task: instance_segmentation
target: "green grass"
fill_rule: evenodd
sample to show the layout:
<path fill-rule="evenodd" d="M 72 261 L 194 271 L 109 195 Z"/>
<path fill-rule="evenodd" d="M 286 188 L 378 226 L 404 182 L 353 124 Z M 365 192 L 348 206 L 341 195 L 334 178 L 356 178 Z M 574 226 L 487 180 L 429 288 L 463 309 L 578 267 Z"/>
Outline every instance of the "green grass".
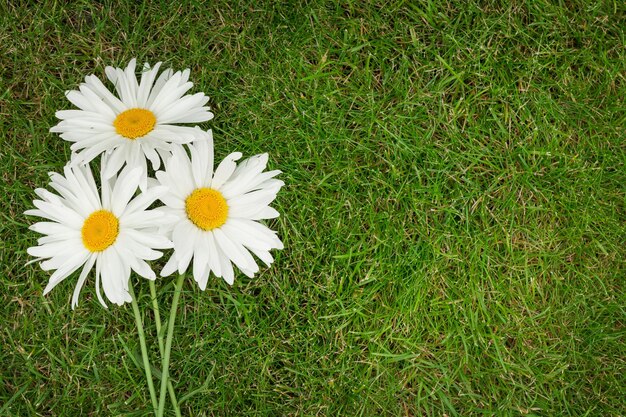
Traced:
<path fill-rule="evenodd" d="M 33 220 L 21 214 L 32 205 L 33 189 L 47 185 L 47 171 L 60 170 L 69 156 L 69 144 L 47 130 L 56 123 L 54 111 L 71 107 L 63 95 L 90 72 L 104 77 L 104 65 L 124 65 L 132 57 L 153 63 L 161 59 L 176 69 L 191 68 L 196 90 L 209 94 L 216 118 L 203 126 L 214 128 L 217 154 L 270 152 L 270 168 L 283 170 L 286 184 L 275 205 L 283 216 L 272 222 L 287 246 L 254 280 L 238 275 L 232 288 L 214 277 L 204 293 L 189 281 L 184 287 L 172 355 L 172 375 L 185 416 L 479 416 L 626 416 L 625 280 L 626 276 L 626 8 L 620 1 L 516 2 L 387 2 L 378 6 L 351 2 L 286 6 L 218 1 L 205 6 L 160 2 L 147 6 L 49 2 L 44 6 L 0 5 L 0 249 L 0 416 L 150 415 L 150 402 L 142 371 L 135 363 L 139 348 L 130 305 L 104 310 L 96 300 L 93 279 L 86 284 L 78 309 L 69 309 L 75 276 L 42 297 L 49 275 L 28 262 L 26 250 L 38 237 L 26 228 Z M 147 283 L 133 277 L 145 310 L 149 340 L 154 340 Z M 160 305 L 168 309 L 174 284 L 166 278 L 158 282 Z"/>

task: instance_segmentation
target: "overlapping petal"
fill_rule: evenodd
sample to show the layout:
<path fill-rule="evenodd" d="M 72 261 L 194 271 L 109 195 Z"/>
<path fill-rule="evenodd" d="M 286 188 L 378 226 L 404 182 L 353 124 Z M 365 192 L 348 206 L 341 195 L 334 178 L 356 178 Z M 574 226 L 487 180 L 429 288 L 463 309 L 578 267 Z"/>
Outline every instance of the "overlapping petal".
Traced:
<path fill-rule="evenodd" d="M 30 255 L 37 257 L 43 270 L 54 270 L 44 291 L 45 295 L 73 273 L 81 269 L 72 298 L 72 309 L 77 305 L 80 292 L 95 264 L 96 270 L 96 292 L 101 303 L 107 307 L 100 293 L 100 283 L 109 302 L 120 305 L 130 300 L 128 285 L 131 269 L 147 279 L 155 279 L 156 275 L 145 261 L 158 259 L 163 253 L 154 249 L 170 249 L 173 243 L 158 230 L 178 219 L 169 214 L 147 209 L 153 202 L 168 190 L 164 187 L 155 187 L 146 192 L 135 196 L 141 177 L 141 169 L 125 167 L 118 176 L 104 179 L 99 193 L 90 166 L 67 165 L 63 174 L 50 173 L 50 187 L 59 194 L 42 189 L 37 190 L 38 199 L 33 202 L 37 209 L 29 210 L 24 213 L 49 220 L 32 224 L 31 230 L 45 235 L 38 240 L 38 245 L 27 249 Z M 103 210 L 107 211 L 117 219 L 114 241 L 103 250 L 95 250 L 86 245 L 83 230 L 88 218 L 95 213 Z M 108 168 L 104 164 L 102 172 Z"/>
<path fill-rule="evenodd" d="M 147 158 L 155 170 L 159 168 L 163 156 L 168 157 L 173 144 L 189 143 L 195 139 L 195 129 L 177 124 L 197 123 L 207 121 L 214 117 L 207 105 L 209 98 L 202 93 L 187 94 L 194 84 L 189 81 L 189 70 L 175 72 L 169 69 L 164 71 L 157 77 L 161 65 L 160 61 L 153 67 L 145 64 L 138 82 L 136 75 L 136 60 L 132 59 L 125 69 L 106 67 L 105 74 L 114 87 L 114 94 L 95 75 L 89 75 L 77 90 L 67 92 L 66 97 L 78 109 L 57 111 L 56 115 L 61 121 L 50 130 L 59 133 L 63 139 L 72 142 L 71 149 L 73 153 L 72 160 L 73 164 L 86 164 L 105 152 L 110 158 L 108 167 L 104 173 L 105 178 L 111 178 L 125 165 L 141 168 L 139 187 L 143 190 L 147 189 Z M 140 109 L 148 111 L 155 117 L 155 125 L 151 128 L 146 128 L 146 133 L 139 137 L 134 138 L 126 137 L 117 130 L 114 123 L 121 114 L 132 109 Z"/>
<path fill-rule="evenodd" d="M 267 154 L 254 156 L 237 164 L 242 155 L 237 152 L 230 154 L 213 170 L 213 139 L 210 131 L 198 136 L 198 141 L 188 145 L 189 155 L 182 146 L 173 150 L 173 155 L 165 162 L 165 170 L 157 172 L 156 176 L 161 186 L 167 187 L 169 191 L 160 198 L 166 206 L 164 211 L 175 214 L 178 218 L 177 222 L 169 231 L 175 251 L 161 272 L 162 277 L 177 272 L 182 273 L 192 266 L 194 279 L 204 291 L 210 272 L 232 285 L 234 281 L 233 264 L 246 275 L 251 277 L 260 270 L 253 255 L 262 260 L 265 265 L 270 266 L 274 260 L 269 251 L 275 249 L 283 249 L 283 245 L 276 233 L 256 220 L 278 217 L 278 212 L 269 206 L 284 183 L 274 178 L 280 171 L 264 172 L 269 158 Z M 186 209 L 187 198 L 198 189 L 210 189 L 218 191 L 224 198 L 228 207 L 228 214 L 223 225 L 206 231 L 193 223 Z"/>

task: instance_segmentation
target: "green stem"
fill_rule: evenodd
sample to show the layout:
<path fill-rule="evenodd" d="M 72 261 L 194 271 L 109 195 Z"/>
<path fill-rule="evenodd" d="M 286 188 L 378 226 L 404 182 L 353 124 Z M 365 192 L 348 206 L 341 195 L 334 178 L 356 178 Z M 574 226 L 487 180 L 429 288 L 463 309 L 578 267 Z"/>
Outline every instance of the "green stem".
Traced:
<path fill-rule="evenodd" d="M 167 384 L 169 377 L 169 367 L 172 339 L 176 315 L 177 313 L 177 306 L 185 276 L 184 274 L 180 274 L 175 286 L 175 291 L 170 312 L 170 316 L 168 322 L 168 329 L 165 347 L 165 350 L 162 363 L 162 376 L 160 388 L 160 395 L 158 411 L 157 417 L 163 417 L 165 402 L 165 396 Z"/>
<path fill-rule="evenodd" d="M 159 349 L 161 358 L 163 358 L 164 349 L 164 345 L 163 336 L 161 333 L 161 322 L 159 308 L 158 306 L 156 290 L 154 281 L 149 280 L 149 284 L 152 301 L 152 306 L 154 314 L 156 326 Z M 173 386 L 170 379 L 169 381 L 168 379 L 167 386 L 168 391 L 176 416 L 181 417 L 181 413 L 178 404 Z"/>
<path fill-rule="evenodd" d="M 157 409 L 157 400 L 155 390 L 153 383 L 151 368 L 149 361 L 147 350 L 143 325 L 140 313 L 132 284 L 129 287 L 129 294 L 131 295 L 132 307 L 134 314 L 141 348 L 143 363 L 153 408 L 156 415 Z"/>
<path fill-rule="evenodd" d="M 161 322 L 160 315 L 157 298 L 156 289 L 154 281 L 149 280 L 149 285 L 151 297 L 153 312 L 154 314 L 158 340 L 160 352 L 162 356 L 164 347 L 163 344 L 163 338 L 161 334 Z"/>

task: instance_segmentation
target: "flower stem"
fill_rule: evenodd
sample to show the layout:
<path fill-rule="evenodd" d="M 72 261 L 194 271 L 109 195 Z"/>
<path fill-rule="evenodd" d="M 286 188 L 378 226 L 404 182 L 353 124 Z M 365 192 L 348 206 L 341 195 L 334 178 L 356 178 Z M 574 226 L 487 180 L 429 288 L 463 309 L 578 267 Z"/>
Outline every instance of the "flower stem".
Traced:
<path fill-rule="evenodd" d="M 143 362 L 144 367 L 152 404 L 156 415 L 157 409 L 157 400 L 155 390 L 153 383 L 151 368 L 149 361 L 144 332 L 142 320 L 134 292 L 133 286 L 129 284 L 129 293 L 131 296 L 132 307 L 134 314 L 139 338 L 140 342 Z"/>
<path fill-rule="evenodd" d="M 162 417 L 164 412 L 166 387 L 169 379 L 169 367 L 172 339 L 176 315 L 177 313 L 177 305 L 179 300 L 182 287 L 184 280 L 185 274 L 180 274 L 176 283 L 174 295 L 170 312 L 170 316 L 168 322 L 168 329 L 165 347 L 165 350 L 162 362 L 162 376 L 160 388 L 160 397 L 157 417 Z"/>
<path fill-rule="evenodd" d="M 164 343 L 163 336 L 161 333 L 161 322 L 159 308 L 158 306 L 156 290 L 154 281 L 150 280 L 149 282 L 151 298 L 152 298 L 152 306 L 155 319 L 159 349 L 161 358 L 163 358 L 164 348 Z M 175 413 L 177 417 L 181 417 L 181 414 L 171 380 L 167 380 L 167 387 L 171 402 L 174 408 Z"/>

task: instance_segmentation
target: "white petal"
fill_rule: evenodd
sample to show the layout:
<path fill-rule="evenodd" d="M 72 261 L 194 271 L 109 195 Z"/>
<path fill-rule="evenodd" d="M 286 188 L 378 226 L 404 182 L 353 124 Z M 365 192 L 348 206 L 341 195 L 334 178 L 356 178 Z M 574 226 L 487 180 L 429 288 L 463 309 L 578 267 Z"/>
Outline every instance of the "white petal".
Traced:
<path fill-rule="evenodd" d="M 136 76 L 135 72 L 136 66 L 136 58 L 132 58 L 124 72 L 125 73 L 125 77 L 128 93 L 129 98 L 130 96 L 130 102 L 133 107 L 137 107 L 137 95 L 138 85 Z"/>
<path fill-rule="evenodd" d="M 193 276 L 195 281 L 200 284 L 205 273 L 206 269 L 208 269 L 208 245 L 204 236 L 198 236 L 195 242 L 193 262 Z"/>
<path fill-rule="evenodd" d="M 97 257 L 95 254 L 91 254 L 84 265 L 73 293 L 71 307 L 73 310 L 77 306 L 80 293 L 88 274 L 92 269 Z"/>
<path fill-rule="evenodd" d="M 147 159 L 151 162 L 152 168 L 155 171 L 159 169 L 161 161 L 159 156 L 154 147 L 148 140 L 143 140 L 145 141 L 140 142 L 142 151 Z"/>
<path fill-rule="evenodd" d="M 48 294 L 54 287 L 62 281 L 68 276 L 79 268 L 86 260 L 88 256 L 87 252 L 80 252 L 75 254 L 75 255 L 68 259 L 67 263 L 60 268 L 55 271 L 50 278 L 49 282 L 44 290 L 44 295 Z"/>
<path fill-rule="evenodd" d="M 36 257 L 47 258 L 51 258 L 61 252 L 70 248 L 75 250 L 79 250 L 82 248 L 82 244 L 81 240 L 77 239 L 72 241 L 62 241 L 50 243 L 47 243 L 41 246 L 31 247 L 27 249 L 27 253 L 32 256 Z"/>
<path fill-rule="evenodd" d="M 105 151 L 110 152 L 118 146 L 117 139 L 112 138 L 107 140 L 104 140 L 92 146 L 87 147 L 83 150 L 76 153 L 76 157 L 79 158 L 79 162 L 83 164 L 87 164 Z"/>
<path fill-rule="evenodd" d="M 90 209 L 95 210 L 99 209 L 101 206 L 101 202 L 98 193 L 97 187 L 90 168 L 89 166 L 77 166 L 71 170 L 78 185 L 79 197 L 84 196 L 83 201 L 87 201 Z"/>
<path fill-rule="evenodd" d="M 183 210 L 185 207 L 185 203 L 183 198 L 177 196 L 172 193 L 168 193 L 159 197 L 159 198 L 164 204 L 170 208 L 175 209 Z"/>
<path fill-rule="evenodd" d="M 43 270 L 47 271 L 51 270 L 58 269 L 66 265 L 78 252 L 83 254 L 88 253 L 84 247 L 80 247 L 74 242 L 69 245 L 66 239 L 65 241 L 56 243 L 62 243 L 58 248 L 54 255 L 47 260 L 40 263 L 40 265 Z"/>
<path fill-rule="evenodd" d="M 146 103 L 146 108 L 150 108 L 157 97 L 160 94 L 161 90 L 168 80 L 172 77 L 173 71 L 172 69 L 167 69 L 163 71 L 154 84 Z"/>
<path fill-rule="evenodd" d="M 174 216 L 167 214 L 162 211 L 152 210 L 146 211 L 139 211 L 129 214 L 125 214 L 120 220 L 120 226 L 136 229 L 151 227 L 157 228 L 158 227 L 176 222 L 178 218 Z"/>
<path fill-rule="evenodd" d="M 81 240 L 81 236 L 80 231 L 76 230 L 72 230 L 74 231 L 53 234 L 51 235 L 40 237 L 37 241 L 39 245 L 42 245 L 50 243 L 59 242 L 64 242 L 67 248 L 68 242 L 78 242 Z"/>
<path fill-rule="evenodd" d="M 255 178 L 262 172 L 266 165 L 268 160 L 268 154 L 262 154 L 248 159 L 239 165 L 231 177 L 230 181 L 223 185 L 222 192 L 226 198 L 229 198 L 250 191 L 254 183 Z M 242 165 L 245 169 L 240 169 Z"/>
<path fill-rule="evenodd" d="M 253 254 L 263 261 L 266 266 L 270 267 L 274 260 L 274 259 L 270 252 L 265 250 L 258 249 L 252 248 L 248 248 Z"/>
<path fill-rule="evenodd" d="M 273 231 L 267 227 L 257 222 L 246 219 L 238 219 L 232 218 L 227 221 L 223 228 L 227 226 L 228 233 L 239 233 L 246 237 L 244 244 L 248 247 L 252 247 L 265 250 L 274 249 L 283 249 L 283 244 Z M 241 238 L 242 242 L 245 238 Z"/>
<path fill-rule="evenodd" d="M 99 301 L 103 307 L 108 308 L 101 294 L 101 269 L 103 260 L 102 257 L 102 253 L 97 254 L 96 263 L 96 294 Z"/>
<path fill-rule="evenodd" d="M 241 269 L 245 268 L 250 269 L 258 269 L 249 253 L 239 244 L 232 241 L 221 229 L 216 229 L 212 232 L 221 251 Z M 249 261 L 253 261 L 250 265 Z"/>
<path fill-rule="evenodd" d="M 100 114 L 103 120 L 111 121 L 112 122 L 115 117 L 115 113 L 111 107 L 102 101 L 98 94 L 91 89 L 87 84 L 82 84 L 80 87 L 80 91 L 83 95 L 83 97 L 89 101 L 91 105 L 91 107 L 96 113 Z"/>
<path fill-rule="evenodd" d="M 179 206 L 177 203 L 173 203 L 172 207 L 180 208 L 184 207 L 184 200 L 193 190 L 193 185 L 187 190 L 182 190 L 178 183 L 177 185 L 173 177 L 166 171 L 157 171 L 155 175 L 160 184 L 168 188 L 169 196 L 167 195 L 161 196 L 167 198 L 174 197 L 180 200 L 182 205 Z M 165 204 L 170 205 L 162 197 L 161 199 Z M 167 166 L 171 166 L 168 161 Z"/>
<path fill-rule="evenodd" d="M 152 280 L 156 280 L 156 275 L 147 263 L 143 260 L 137 258 L 133 258 L 130 265 L 133 270 L 139 275 L 147 279 Z"/>
<path fill-rule="evenodd" d="M 266 206 L 255 214 L 249 217 L 252 220 L 256 220 L 271 219 L 279 217 L 280 213 L 273 208 L 268 206 Z"/>
<path fill-rule="evenodd" d="M 197 93 L 192 95 L 188 95 L 170 103 L 168 107 L 159 107 L 159 123 L 167 124 L 182 123 L 198 123 L 207 121 L 213 118 L 213 114 L 209 111 L 209 107 L 203 106 L 208 102 L 209 98 L 202 93 Z"/>
<path fill-rule="evenodd" d="M 126 110 L 127 106 L 122 103 L 118 98 L 113 95 L 95 75 L 90 75 L 85 78 L 85 82 L 94 92 L 96 94 L 107 103 L 110 107 L 114 109 L 116 113 L 120 113 Z"/>
<path fill-rule="evenodd" d="M 205 291 L 208 281 L 208 280 L 210 273 L 210 269 L 208 265 L 205 265 L 205 267 L 203 273 L 199 278 L 198 284 L 201 291 Z"/>
<path fill-rule="evenodd" d="M 217 277 L 222 277 L 222 270 L 220 260 L 220 252 L 218 251 L 216 243 L 212 232 L 210 232 L 205 234 L 204 238 L 205 238 L 207 244 L 209 257 L 208 261 L 210 268 Z"/>
<path fill-rule="evenodd" d="M 112 152 L 107 160 L 106 166 L 104 172 L 104 178 L 110 178 L 114 175 L 118 174 L 119 171 L 125 162 L 127 157 L 127 146 L 119 146 Z"/>
<path fill-rule="evenodd" d="M 172 254 L 172 255 L 166 264 L 159 275 L 163 277 L 171 275 L 174 271 L 176 271 L 178 265 L 175 256 L 175 254 Z"/>
<path fill-rule="evenodd" d="M 124 274 L 124 266 L 121 259 L 115 251 L 111 250 L 106 250 L 102 252 L 102 280 L 103 288 L 108 299 L 114 304 L 121 305 L 126 301 L 130 301 L 130 296 L 124 288 L 124 281 L 128 281 L 129 276 Z"/>
<path fill-rule="evenodd" d="M 151 70 L 147 64 L 144 66 L 144 70 L 142 74 L 140 83 L 138 91 L 137 101 L 137 105 L 141 108 L 145 108 L 147 103 L 148 98 L 153 84 L 159 69 L 161 65 L 161 62 L 157 62 Z"/>
<path fill-rule="evenodd" d="M 176 252 L 176 257 L 178 261 L 178 272 L 180 274 L 186 271 L 194 252 L 194 247 L 196 246 L 196 242 L 201 236 L 201 231 L 194 225 L 186 219 L 185 219 L 176 226 L 172 234 L 172 238 Z"/>
<path fill-rule="evenodd" d="M 120 236 L 123 235 L 131 239 L 138 244 L 150 250 L 151 255 L 158 255 L 157 258 L 140 256 L 144 259 L 152 260 L 157 259 L 161 256 L 161 253 L 157 251 L 152 251 L 152 248 L 163 249 L 171 248 L 173 246 L 171 241 L 161 234 L 155 233 L 150 233 L 142 230 L 126 229 L 126 228 L 120 231 Z M 143 254 L 148 254 L 145 250 Z"/>
<path fill-rule="evenodd" d="M 50 235 L 54 234 L 63 233 L 77 232 L 77 230 L 62 224 L 54 222 L 37 222 L 28 227 L 29 229 L 34 231 L 38 233 Z"/>
<path fill-rule="evenodd" d="M 247 193 L 252 191 L 276 187 L 280 188 L 285 183 L 281 182 L 271 182 L 269 180 L 276 181 L 272 178 L 283 172 L 279 170 L 272 170 L 274 171 L 263 172 L 251 178 L 241 187 L 238 178 L 243 176 L 235 177 L 236 173 L 231 177 L 231 181 L 224 186 L 224 195 L 234 196 Z"/>
<path fill-rule="evenodd" d="M 111 201 L 112 212 L 115 216 L 120 217 L 124 211 L 131 198 L 132 198 L 138 187 L 142 172 L 139 168 L 134 168 L 132 169 L 126 168 L 121 173 L 114 186 Z"/>
<path fill-rule="evenodd" d="M 137 212 L 143 211 L 160 197 L 168 192 L 168 188 L 163 186 L 157 186 L 149 188 L 146 192 L 142 193 L 129 202 L 122 216 L 123 216 Z"/>
<path fill-rule="evenodd" d="M 181 98 L 194 84 L 190 82 L 187 82 L 180 84 L 181 78 L 180 72 L 176 72 L 169 81 L 168 80 L 150 106 L 150 110 L 154 112 L 159 120 L 162 116 L 164 111 L 168 106 Z"/>
<path fill-rule="evenodd" d="M 192 142 L 197 139 L 196 133 L 194 128 L 183 126 L 169 125 L 166 124 L 162 125 L 157 125 L 153 131 L 149 134 L 151 138 L 167 143 L 178 144 L 184 144 Z"/>
<path fill-rule="evenodd" d="M 169 186 L 178 188 L 180 194 L 184 195 L 185 198 L 195 190 L 193 176 L 191 172 L 191 164 L 187 155 L 182 146 L 173 146 L 172 151 L 173 157 L 170 158 L 166 166 L 167 172 L 171 182 Z"/>
<path fill-rule="evenodd" d="M 101 181 L 101 196 L 102 208 L 106 210 L 111 210 L 111 193 L 112 195 L 111 186 L 111 182 L 115 181 L 116 177 L 115 175 L 110 178 L 104 177 L 104 169 L 106 168 L 107 160 L 106 155 L 103 155 L 101 162 L 101 173 L 100 177 Z"/>
<path fill-rule="evenodd" d="M 66 98 L 73 104 L 82 110 L 90 112 L 97 112 L 97 109 L 93 107 L 91 103 L 81 92 L 74 90 L 66 92 Z"/>
<path fill-rule="evenodd" d="M 227 200 L 229 207 L 229 216 L 240 218 L 248 218 L 258 213 L 262 210 L 275 199 L 276 193 L 272 191 L 263 190 L 259 190 Z"/>
<path fill-rule="evenodd" d="M 211 130 L 205 133 L 198 129 L 199 136 L 198 140 L 194 141 L 193 145 L 189 145 L 191 156 L 192 170 L 196 188 L 206 187 L 209 186 L 212 175 L 214 154 L 213 149 L 213 139 Z"/>
<path fill-rule="evenodd" d="M 222 277 L 229 285 L 233 285 L 234 281 L 234 272 L 230 261 L 227 256 L 223 254 L 218 247 L 219 256 L 218 257 L 222 271 Z"/>
<path fill-rule="evenodd" d="M 42 213 L 41 217 L 49 219 L 76 229 L 83 226 L 83 218 L 78 214 L 67 207 L 56 205 L 39 200 L 36 200 L 32 202 Z"/>
<path fill-rule="evenodd" d="M 130 229 L 131 230 L 121 230 L 115 243 L 117 245 L 123 250 L 132 254 L 136 257 L 145 260 L 154 260 L 159 258 L 163 255 L 161 252 L 153 250 L 147 245 L 135 239 L 134 230 Z"/>
<path fill-rule="evenodd" d="M 235 161 L 241 158 L 242 154 L 239 152 L 235 152 L 228 155 L 218 166 L 213 177 L 211 184 L 211 188 L 218 190 L 220 189 L 221 185 L 225 183 L 230 177 L 234 171 L 236 167 Z"/>

